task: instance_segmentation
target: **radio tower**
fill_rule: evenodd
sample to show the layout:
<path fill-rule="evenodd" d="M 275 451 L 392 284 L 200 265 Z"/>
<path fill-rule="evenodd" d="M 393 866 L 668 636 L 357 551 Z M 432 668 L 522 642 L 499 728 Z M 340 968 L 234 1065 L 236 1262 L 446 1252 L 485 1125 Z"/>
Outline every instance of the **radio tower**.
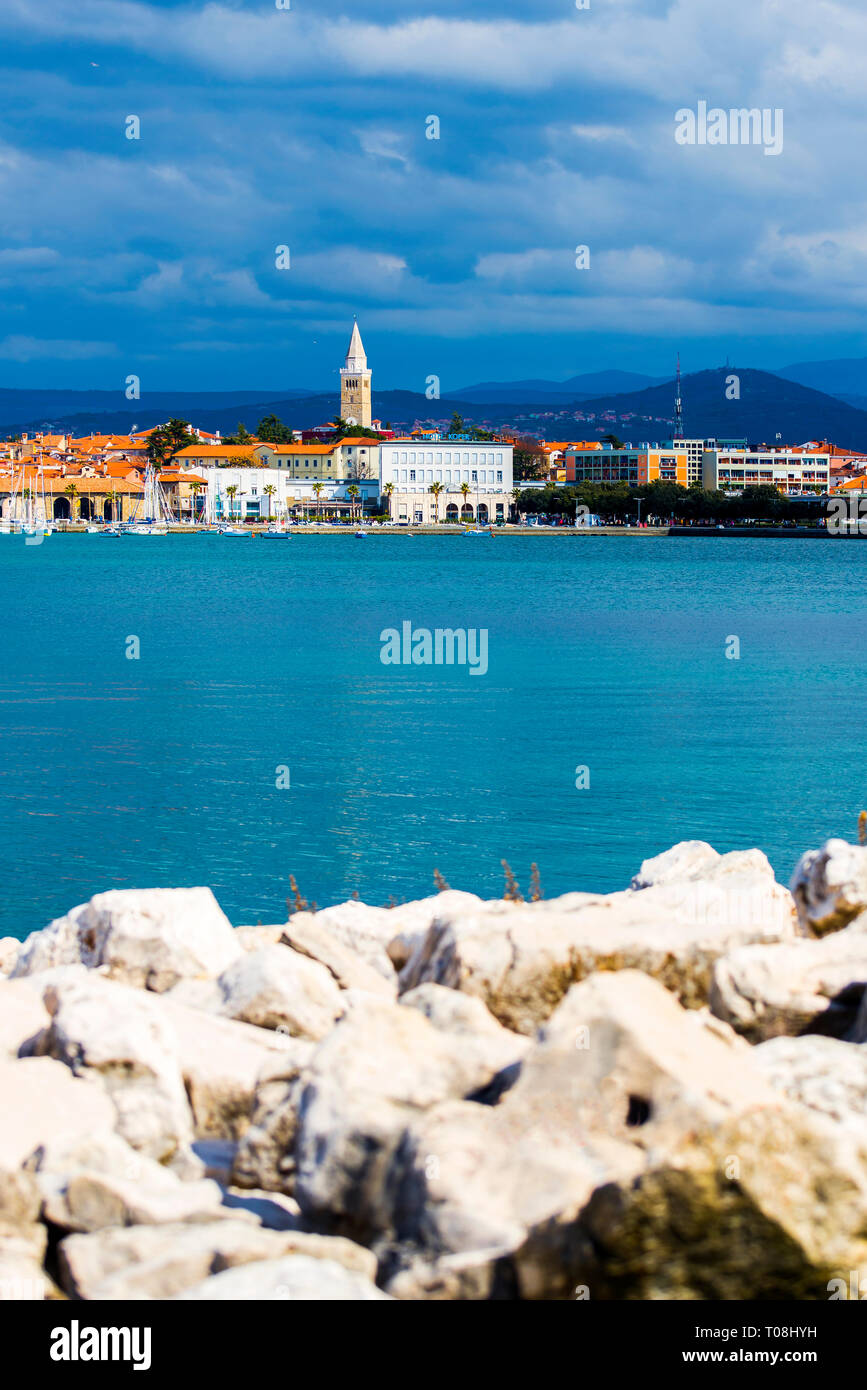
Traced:
<path fill-rule="evenodd" d="M 683 411 L 681 391 L 681 377 L 679 351 L 677 357 L 676 382 L 675 410 L 674 421 L 674 439 L 684 439 L 683 420 Z"/>

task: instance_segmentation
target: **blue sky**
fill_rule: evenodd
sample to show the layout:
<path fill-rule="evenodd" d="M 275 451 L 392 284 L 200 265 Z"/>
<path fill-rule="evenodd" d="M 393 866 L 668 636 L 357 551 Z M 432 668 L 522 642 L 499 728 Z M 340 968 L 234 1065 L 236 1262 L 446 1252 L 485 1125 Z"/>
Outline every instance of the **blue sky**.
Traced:
<path fill-rule="evenodd" d="M 378 386 L 423 390 L 426 376 L 438 374 L 443 390 L 483 379 L 570 375 L 612 366 L 663 375 L 679 347 L 686 371 L 731 362 L 774 369 L 794 360 L 867 355 L 867 231 L 863 147 L 867 19 L 862 0 L 794 5 L 783 0 L 594 0 L 582 11 L 570 0 L 369 0 L 355 9 L 347 0 L 183 4 L 168 0 L 2 0 L 0 56 L 4 97 L 0 123 L 0 386 L 120 387 L 128 373 L 140 374 L 143 389 L 331 387 L 357 313 Z M 701 100 L 713 105 L 783 108 L 785 148 L 775 159 L 756 147 L 677 145 L 674 113 Z M 578 244 L 590 246 L 590 269 L 574 268 Z M 142 122 L 139 141 L 124 138 L 130 114 Z M 290 269 L 274 266 L 278 245 L 290 246 Z M 440 120 L 440 140 L 424 138 L 429 115 Z"/>

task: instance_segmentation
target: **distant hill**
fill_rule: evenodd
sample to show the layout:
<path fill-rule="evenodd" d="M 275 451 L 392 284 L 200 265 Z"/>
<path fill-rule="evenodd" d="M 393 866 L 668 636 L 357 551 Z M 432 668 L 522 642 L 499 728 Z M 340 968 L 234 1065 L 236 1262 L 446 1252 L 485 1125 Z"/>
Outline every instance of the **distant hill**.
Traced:
<path fill-rule="evenodd" d="M 569 403 L 582 399 L 588 399 L 603 393 L 607 394 L 634 391 L 656 384 L 659 379 L 640 374 L 615 370 L 577 375 L 562 382 L 534 379 L 502 383 L 488 382 L 458 389 L 450 393 L 455 398 L 474 403 L 544 403 L 555 402 Z"/>
<path fill-rule="evenodd" d="M 39 427 L 66 419 L 96 420 L 105 421 L 110 418 L 124 421 L 124 429 L 132 422 L 144 428 L 173 416 L 186 418 L 192 413 L 217 408 L 311 396 L 312 392 L 291 387 L 283 391 L 173 392 L 148 392 L 138 401 L 128 402 L 122 390 L 53 390 L 0 388 L 0 429 L 38 423 Z"/>
<path fill-rule="evenodd" d="M 757 369 L 725 367 L 683 377 L 685 434 L 695 437 L 745 437 L 752 443 L 797 443 L 812 439 L 828 439 L 844 447 L 867 450 L 867 411 L 799 383 Z M 668 439 L 673 427 L 674 382 L 670 381 L 633 391 L 617 391 L 565 402 L 528 398 L 523 401 L 470 401 L 455 395 L 432 401 L 422 394 L 408 391 L 374 391 L 374 415 L 402 430 L 418 425 L 446 425 L 455 411 L 469 424 L 488 429 L 510 429 L 551 439 L 600 438 L 611 432 L 632 443 Z M 52 427 L 79 434 L 95 431 L 126 433 L 134 423 L 144 429 L 176 414 L 207 430 L 231 434 L 240 420 L 251 431 L 263 415 L 272 413 L 296 428 L 308 428 L 334 418 L 338 406 L 334 391 L 324 394 L 182 393 L 148 396 L 124 409 L 104 409 L 104 400 L 117 406 L 117 393 L 42 393 L 42 397 L 64 395 L 74 406 L 67 414 L 23 414 L 0 425 L 4 432 Z M 740 400 L 727 399 L 726 380 L 734 374 L 740 381 Z M 0 400 L 15 395 L 38 395 L 33 393 L 0 392 Z"/>
<path fill-rule="evenodd" d="M 828 439 L 846 448 L 867 449 L 867 412 L 829 395 L 776 375 L 755 369 L 728 367 L 691 374 L 683 378 L 685 434 L 689 437 L 747 438 L 751 443 L 777 443 L 794 443 L 814 439 Z M 578 411 L 585 415 L 606 413 L 616 420 L 614 432 L 633 442 L 664 438 L 660 425 L 672 426 L 674 386 L 673 381 L 638 392 L 601 397 L 579 403 Z M 732 375 L 739 379 L 740 399 L 729 400 L 726 394 L 726 383 Z"/>
<path fill-rule="evenodd" d="M 845 358 L 832 360 L 796 363 L 778 370 L 776 375 L 842 399 L 853 397 L 867 397 L 867 358 Z"/>

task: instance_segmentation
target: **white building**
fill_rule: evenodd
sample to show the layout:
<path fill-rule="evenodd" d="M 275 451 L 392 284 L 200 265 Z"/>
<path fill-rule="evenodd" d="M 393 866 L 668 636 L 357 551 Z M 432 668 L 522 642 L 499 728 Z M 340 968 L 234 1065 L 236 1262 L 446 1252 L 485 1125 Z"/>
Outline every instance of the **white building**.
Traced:
<path fill-rule="evenodd" d="M 368 512 L 378 508 L 380 488 L 378 479 L 299 479 L 283 468 L 269 467 L 220 467 L 204 465 L 197 470 L 207 483 L 207 517 L 219 521 L 231 518 L 244 521 L 286 519 L 303 515 L 308 517 L 346 515 L 361 505 Z M 350 486 L 358 489 L 357 495 L 349 494 Z"/>
<path fill-rule="evenodd" d="M 498 440 L 474 440 L 466 436 L 443 436 L 428 434 L 383 441 L 380 446 L 381 485 L 393 519 L 421 522 L 472 520 L 484 523 L 508 518 L 513 478 L 513 446 Z M 432 484 L 439 484 L 441 490 L 436 497 L 430 490 Z"/>
<path fill-rule="evenodd" d="M 711 441 L 712 447 L 706 448 L 703 455 L 703 487 L 710 490 L 737 491 L 746 487 L 772 485 L 785 494 L 796 495 L 806 492 L 828 493 L 830 485 L 830 457 L 828 453 L 801 448 L 733 448 Z"/>

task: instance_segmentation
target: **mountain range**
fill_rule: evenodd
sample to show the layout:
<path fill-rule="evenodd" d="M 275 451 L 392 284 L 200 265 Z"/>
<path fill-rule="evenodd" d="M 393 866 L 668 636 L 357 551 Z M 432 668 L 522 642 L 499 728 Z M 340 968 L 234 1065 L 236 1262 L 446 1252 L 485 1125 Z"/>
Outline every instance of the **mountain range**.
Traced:
<path fill-rule="evenodd" d="M 456 411 L 468 424 L 491 429 L 505 428 L 549 438 L 600 438 L 611 432 L 632 443 L 660 441 L 670 436 L 673 426 L 674 381 L 614 370 L 580 375 L 561 382 L 532 379 L 463 387 L 437 401 L 410 390 L 374 391 L 374 415 L 397 428 L 446 423 Z M 839 362 L 797 364 L 776 373 L 728 366 L 683 376 L 684 427 L 687 437 L 746 438 L 751 443 L 793 443 L 826 438 L 846 448 L 867 450 L 867 360 L 849 359 Z M 334 391 L 318 392 L 295 387 L 277 391 L 176 392 L 150 393 L 131 403 L 118 391 L 51 391 L 0 389 L 0 431 L 7 433 L 48 428 L 80 435 L 92 432 L 125 433 L 159 424 L 171 415 L 188 419 L 204 429 L 230 435 L 241 421 L 251 431 L 264 414 L 274 414 L 296 428 L 309 428 L 334 418 L 337 404 Z M 853 390 L 849 399 L 816 387 L 799 377 L 863 387 L 863 397 Z"/>

